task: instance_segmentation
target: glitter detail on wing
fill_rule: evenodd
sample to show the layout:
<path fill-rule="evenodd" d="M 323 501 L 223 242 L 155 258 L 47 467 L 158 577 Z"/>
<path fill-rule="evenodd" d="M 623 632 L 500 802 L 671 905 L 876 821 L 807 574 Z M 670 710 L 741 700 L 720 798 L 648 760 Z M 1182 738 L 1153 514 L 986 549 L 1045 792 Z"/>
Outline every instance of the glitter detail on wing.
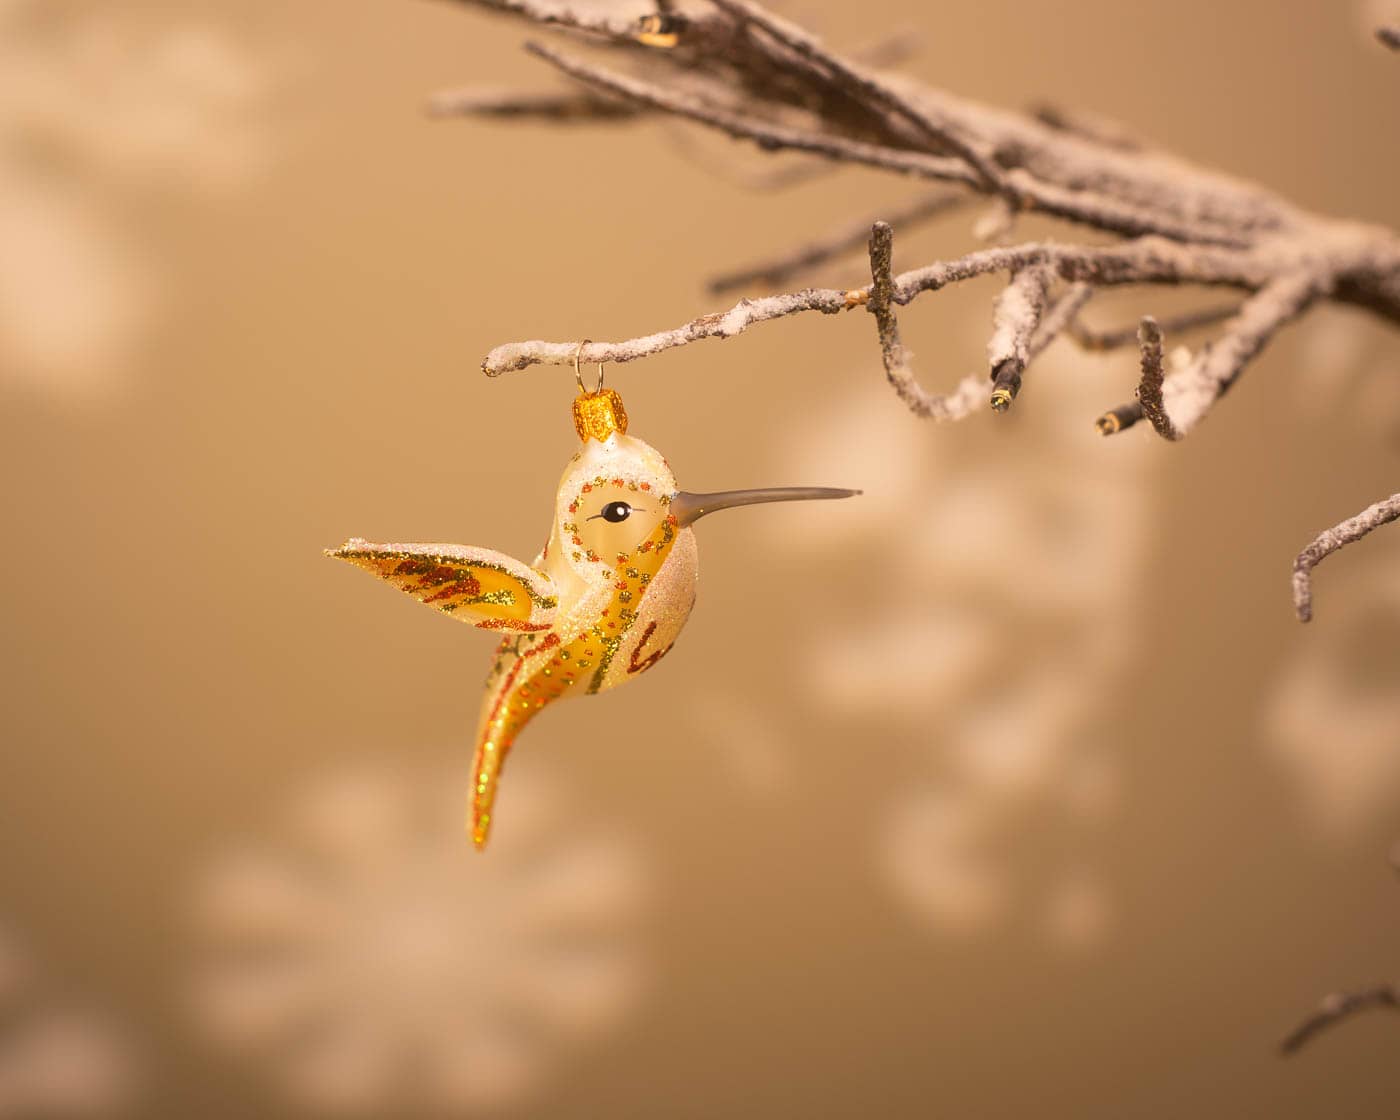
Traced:
<path fill-rule="evenodd" d="M 482 628 L 532 632 L 548 629 L 558 602 L 549 579 L 541 573 L 505 555 L 489 550 L 449 544 L 375 544 L 356 538 L 327 554 L 342 559 L 379 576 L 423 603 Z"/>

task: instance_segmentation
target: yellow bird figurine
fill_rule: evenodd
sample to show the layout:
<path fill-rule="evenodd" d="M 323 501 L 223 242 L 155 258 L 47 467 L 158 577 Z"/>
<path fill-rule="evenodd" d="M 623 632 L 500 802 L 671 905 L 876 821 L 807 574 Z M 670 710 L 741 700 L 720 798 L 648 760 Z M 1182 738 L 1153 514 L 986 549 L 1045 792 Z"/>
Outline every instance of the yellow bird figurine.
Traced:
<path fill-rule="evenodd" d="M 470 833 L 478 850 L 487 843 L 498 782 L 505 759 L 521 729 L 548 703 L 566 696 L 597 693 L 628 682 L 657 663 L 671 648 L 694 606 L 698 553 L 691 525 L 705 514 L 737 506 L 778 501 L 847 498 L 860 491 L 828 488 L 771 488 L 700 494 L 679 491 L 666 459 L 646 442 L 627 434 L 628 419 L 619 394 L 603 387 L 600 366 L 598 387 L 590 393 L 582 384 L 572 409 L 581 446 L 562 475 L 548 544 L 530 566 L 488 549 L 448 544 L 377 544 L 356 538 L 328 553 L 376 574 L 426 604 L 483 629 L 505 632 L 488 677 L 476 739 L 470 818 Z"/>

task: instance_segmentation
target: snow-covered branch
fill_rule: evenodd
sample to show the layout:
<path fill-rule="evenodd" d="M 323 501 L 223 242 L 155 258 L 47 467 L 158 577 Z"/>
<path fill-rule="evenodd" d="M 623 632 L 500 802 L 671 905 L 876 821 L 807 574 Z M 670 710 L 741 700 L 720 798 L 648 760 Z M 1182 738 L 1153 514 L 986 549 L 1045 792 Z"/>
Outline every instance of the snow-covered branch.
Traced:
<path fill-rule="evenodd" d="M 625 362 L 704 339 L 733 337 L 758 323 L 808 310 L 829 314 L 861 307 L 875 317 L 884 370 L 898 396 L 919 416 L 950 420 L 969 414 L 978 397 L 1000 412 L 1010 407 L 1030 364 L 1061 333 L 1092 349 L 1139 344 L 1141 369 L 1136 400 L 1105 412 L 1096 422 L 1105 435 L 1123 431 L 1145 417 L 1157 433 L 1173 441 L 1191 433 L 1286 326 L 1326 301 L 1355 305 L 1400 326 L 1400 238 L 1390 230 L 1304 211 L 1263 187 L 1201 168 L 1144 144 L 1121 126 L 1091 115 L 1046 108 L 1025 115 L 970 102 L 833 50 L 812 34 L 749 0 L 697 0 L 607 9 L 560 0 L 453 0 L 517 16 L 563 33 L 577 48 L 596 47 L 607 62 L 536 42 L 526 48 L 570 82 L 567 92 L 542 94 L 457 91 L 435 101 L 437 113 L 581 122 L 670 116 L 756 145 L 764 152 L 794 152 L 835 166 L 850 164 L 950 185 L 901 208 L 889 208 L 765 264 L 749 266 L 714 280 L 711 291 L 782 282 L 870 239 L 872 283 L 863 289 L 812 288 L 749 299 L 668 330 L 582 347 L 581 361 Z M 1009 284 L 994 305 L 988 369 L 944 397 L 927 393 L 914 378 L 894 313 L 924 293 L 991 273 L 1006 273 Z M 991 198 L 997 211 L 982 233 L 1000 238 L 1022 213 L 1039 213 L 1111 238 L 1107 244 L 1071 245 L 1049 240 L 986 248 L 895 274 L 891 266 L 892 226 L 925 221 L 976 194 Z M 1215 304 L 1176 318 L 1142 318 L 1139 331 L 1095 332 L 1077 320 L 1080 309 L 1102 288 L 1162 284 L 1231 290 L 1237 297 L 1226 310 Z M 493 349 L 481 367 L 488 375 L 575 360 L 576 340 L 514 342 Z M 1211 327 L 1218 333 L 1182 360 L 1164 361 L 1164 337 Z M 1327 548 L 1294 576 L 1305 597 L 1308 573 Z"/>

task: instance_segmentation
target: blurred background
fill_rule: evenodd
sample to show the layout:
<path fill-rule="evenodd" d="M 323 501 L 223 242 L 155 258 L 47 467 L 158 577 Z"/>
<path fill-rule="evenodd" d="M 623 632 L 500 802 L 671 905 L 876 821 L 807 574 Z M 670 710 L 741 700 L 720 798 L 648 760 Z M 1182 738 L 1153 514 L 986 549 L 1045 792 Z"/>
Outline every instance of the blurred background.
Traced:
<path fill-rule="evenodd" d="M 1386 856 L 1400 829 L 1400 529 L 1385 530 L 1319 569 L 1315 623 L 1292 619 L 1290 560 L 1316 532 L 1398 488 L 1400 338 L 1357 314 L 1324 309 L 1287 333 L 1186 445 L 1094 432 L 1094 416 L 1131 396 L 1133 357 L 1087 357 L 1061 342 L 1033 369 L 1014 413 L 937 428 L 908 415 L 885 384 L 869 318 L 803 316 L 608 371 L 634 422 L 693 490 L 803 483 L 864 487 L 856 503 L 742 510 L 700 525 L 701 599 L 683 640 L 644 684 L 542 715 L 514 751 L 489 853 L 473 853 L 462 828 L 470 738 L 492 639 L 417 608 L 320 554 L 346 538 L 462 541 L 532 558 L 546 533 L 557 477 L 573 448 L 570 371 L 556 366 L 485 380 L 477 365 L 490 346 L 523 338 L 627 338 L 728 305 L 704 281 L 912 196 L 918 186 L 850 169 L 775 191 L 755 185 L 777 165 L 754 151 L 658 123 L 573 130 L 426 119 L 426 96 L 463 83 L 547 88 L 553 77 L 516 48 L 537 30 L 428 0 L 2 0 L 0 17 L 0 509 L 7 532 L 0 774 L 0 1116 L 337 1116 L 1368 1116 L 1400 1089 L 1400 1024 L 1387 1014 L 1357 1018 L 1285 1062 L 1276 1044 L 1329 991 L 1400 976 L 1400 886 Z M 842 48 L 908 35 L 920 48 L 904 69 L 959 94 L 1014 108 L 1041 101 L 1108 114 L 1151 141 L 1332 212 L 1400 226 L 1400 60 L 1371 39 L 1397 4 L 1325 0 L 820 3 L 782 8 Z M 993 280 L 918 300 L 901 320 L 925 384 L 948 386 L 982 364 Z M 897 240 L 897 268 L 973 248 L 974 208 Z M 1094 302 L 1088 319 L 1103 327 L 1184 307 L 1182 294 L 1137 291 Z M 862 283 L 860 253 L 813 280 Z"/>

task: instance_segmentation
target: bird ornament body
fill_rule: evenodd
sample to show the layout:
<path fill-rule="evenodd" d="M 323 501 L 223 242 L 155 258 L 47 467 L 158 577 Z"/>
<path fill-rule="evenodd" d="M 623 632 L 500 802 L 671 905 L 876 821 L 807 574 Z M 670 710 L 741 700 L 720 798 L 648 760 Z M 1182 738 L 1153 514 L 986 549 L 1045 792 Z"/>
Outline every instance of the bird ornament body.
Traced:
<path fill-rule="evenodd" d="M 489 549 L 449 544 L 378 544 L 355 538 L 327 553 L 371 572 L 428 605 L 482 629 L 503 632 L 488 676 L 475 742 L 469 824 L 473 844 L 481 850 L 489 838 L 498 783 L 505 760 L 522 728 L 548 704 L 569 696 L 592 695 L 631 681 L 663 659 L 684 627 L 696 598 L 697 550 L 692 524 L 704 514 L 745 504 L 850 497 L 858 491 L 823 488 L 779 488 L 696 494 L 679 491 L 666 459 L 646 442 L 627 434 L 628 420 L 619 394 L 602 386 L 601 367 L 597 390 L 581 389 L 572 409 L 581 446 L 562 473 L 548 543 L 530 565 Z"/>

